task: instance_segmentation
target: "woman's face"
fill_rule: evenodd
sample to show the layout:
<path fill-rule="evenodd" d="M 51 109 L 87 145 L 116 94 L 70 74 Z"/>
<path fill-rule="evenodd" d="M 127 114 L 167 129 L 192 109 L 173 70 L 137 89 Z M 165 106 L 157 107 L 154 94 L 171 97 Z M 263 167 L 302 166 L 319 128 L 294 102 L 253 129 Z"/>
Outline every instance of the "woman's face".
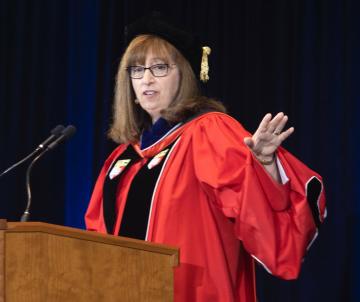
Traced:
<path fill-rule="evenodd" d="M 178 91 L 180 79 L 179 71 L 176 65 L 170 61 L 167 75 L 162 77 L 155 77 L 148 68 L 141 79 L 131 79 L 134 91 L 139 104 L 151 117 L 153 123 L 161 116 L 160 111 L 167 108 L 174 100 Z M 145 66 L 143 67 L 150 67 L 157 64 L 164 64 L 165 62 L 151 53 L 148 53 L 146 57 Z M 138 64 L 136 65 L 143 66 Z"/>

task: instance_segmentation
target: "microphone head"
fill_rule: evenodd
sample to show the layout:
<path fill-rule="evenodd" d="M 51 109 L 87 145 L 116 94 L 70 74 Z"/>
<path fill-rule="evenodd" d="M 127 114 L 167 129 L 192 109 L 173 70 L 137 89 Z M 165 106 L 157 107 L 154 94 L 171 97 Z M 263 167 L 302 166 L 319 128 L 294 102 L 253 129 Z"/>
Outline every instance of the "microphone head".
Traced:
<path fill-rule="evenodd" d="M 51 130 L 51 134 L 55 136 L 59 136 L 65 128 L 63 125 L 57 125 L 56 127 Z"/>
<path fill-rule="evenodd" d="M 53 149 L 58 145 L 64 141 L 68 139 L 75 134 L 76 130 L 76 128 L 72 125 L 70 125 L 63 129 L 61 133 L 52 143 L 47 146 L 47 150 Z"/>
<path fill-rule="evenodd" d="M 68 125 L 62 132 L 63 137 L 64 135 L 64 140 L 68 139 L 73 136 L 76 132 L 76 127 L 72 125 Z"/>

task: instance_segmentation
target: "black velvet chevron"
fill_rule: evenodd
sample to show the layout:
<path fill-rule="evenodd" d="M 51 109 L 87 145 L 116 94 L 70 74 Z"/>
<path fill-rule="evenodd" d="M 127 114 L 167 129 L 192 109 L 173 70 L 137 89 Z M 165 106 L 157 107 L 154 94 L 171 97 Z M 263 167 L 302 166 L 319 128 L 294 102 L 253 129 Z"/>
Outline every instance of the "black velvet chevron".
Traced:
<path fill-rule="evenodd" d="M 161 170 L 170 152 L 168 152 L 158 165 L 149 170 L 147 166 L 151 159 L 145 164 L 135 176 L 132 182 L 127 198 L 126 204 L 122 218 L 119 234 L 121 236 L 129 237 L 144 240 L 146 236 L 152 197 L 154 193 L 157 180 L 158 180 Z M 174 143 L 173 143 L 165 148 L 167 149 L 171 149 Z"/>
<path fill-rule="evenodd" d="M 116 215 L 115 207 L 116 197 L 116 192 L 119 180 L 121 175 L 125 174 L 127 169 L 135 162 L 142 158 L 136 153 L 136 152 L 130 144 L 127 149 L 116 159 L 110 167 L 106 176 L 103 187 L 103 213 L 106 227 L 108 233 L 112 234 L 115 223 Z M 121 173 L 112 179 L 109 178 L 109 173 L 113 168 L 116 162 L 121 159 L 131 159 L 130 163 L 129 163 Z"/>
<path fill-rule="evenodd" d="M 309 203 L 311 209 L 315 224 L 316 224 L 317 228 L 319 228 L 321 224 L 319 210 L 317 202 L 321 193 L 322 185 L 320 181 L 315 177 L 313 177 L 309 182 L 307 185 L 307 199 Z"/>
<path fill-rule="evenodd" d="M 159 164 L 150 169 L 147 166 L 152 159 L 151 157 L 135 176 L 130 187 L 127 198 L 118 235 L 133 238 L 144 240 L 145 239 L 150 210 L 152 197 L 159 176 L 164 163 L 169 153 L 169 151 L 164 157 Z M 130 163 L 125 168 L 120 174 L 112 179 L 111 180 L 107 174 L 103 188 L 103 209 L 105 222 L 108 233 L 113 233 L 116 216 L 115 202 L 116 204 L 116 194 L 120 178 L 125 176 L 129 167 L 136 163 L 142 159 L 133 148 L 130 144 L 129 147 L 114 161 L 109 170 L 110 172 L 118 160 L 131 159 Z M 171 149 L 174 143 L 173 143 L 165 148 L 167 149 Z"/>

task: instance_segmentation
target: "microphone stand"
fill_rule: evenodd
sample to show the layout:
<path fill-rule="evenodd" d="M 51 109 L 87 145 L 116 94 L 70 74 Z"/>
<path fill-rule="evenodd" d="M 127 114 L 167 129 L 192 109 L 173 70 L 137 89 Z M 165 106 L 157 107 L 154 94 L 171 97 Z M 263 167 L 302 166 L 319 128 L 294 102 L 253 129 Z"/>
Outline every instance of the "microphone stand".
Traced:
<path fill-rule="evenodd" d="M 49 142 L 47 146 L 41 147 L 42 152 L 35 157 L 31 162 L 28 167 L 26 173 L 26 179 L 27 201 L 27 205 L 25 210 L 20 220 L 22 222 L 26 222 L 29 220 L 30 216 L 30 209 L 32 198 L 31 192 L 30 181 L 31 171 L 34 165 L 37 161 L 39 159 L 48 151 L 53 149 L 61 143 L 75 134 L 76 130 L 76 128 L 72 125 L 70 125 L 63 129 L 56 139 L 51 141 L 51 143 Z M 38 151 L 40 150 L 36 150 L 34 151 Z"/>
<path fill-rule="evenodd" d="M 43 156 L 48 150 L 49 149 L 45 149 L 45 150 L 34 158 L 28 167 L 26 173 L 26 181 L 27 201 L 27 205 L 25 210 L 20 220 L 22 222 L 26 222 L 29 220 L 30 216 L 30 208 L 32 199 L 30 181 L 30 176 L 32 168 L 39 158 Z"/>

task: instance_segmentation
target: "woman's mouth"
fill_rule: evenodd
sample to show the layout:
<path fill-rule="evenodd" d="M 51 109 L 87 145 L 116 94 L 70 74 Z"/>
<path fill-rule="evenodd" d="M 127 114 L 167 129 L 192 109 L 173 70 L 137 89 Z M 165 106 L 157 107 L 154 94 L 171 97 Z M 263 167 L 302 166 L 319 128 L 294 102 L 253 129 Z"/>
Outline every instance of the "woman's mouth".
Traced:
<path fill-rule="evenodd" d="M 151 96 L 157 93 L 156 91 L 152 90 L 146 90 L 142 93 L 144 94 L 142 95 Z"/>

